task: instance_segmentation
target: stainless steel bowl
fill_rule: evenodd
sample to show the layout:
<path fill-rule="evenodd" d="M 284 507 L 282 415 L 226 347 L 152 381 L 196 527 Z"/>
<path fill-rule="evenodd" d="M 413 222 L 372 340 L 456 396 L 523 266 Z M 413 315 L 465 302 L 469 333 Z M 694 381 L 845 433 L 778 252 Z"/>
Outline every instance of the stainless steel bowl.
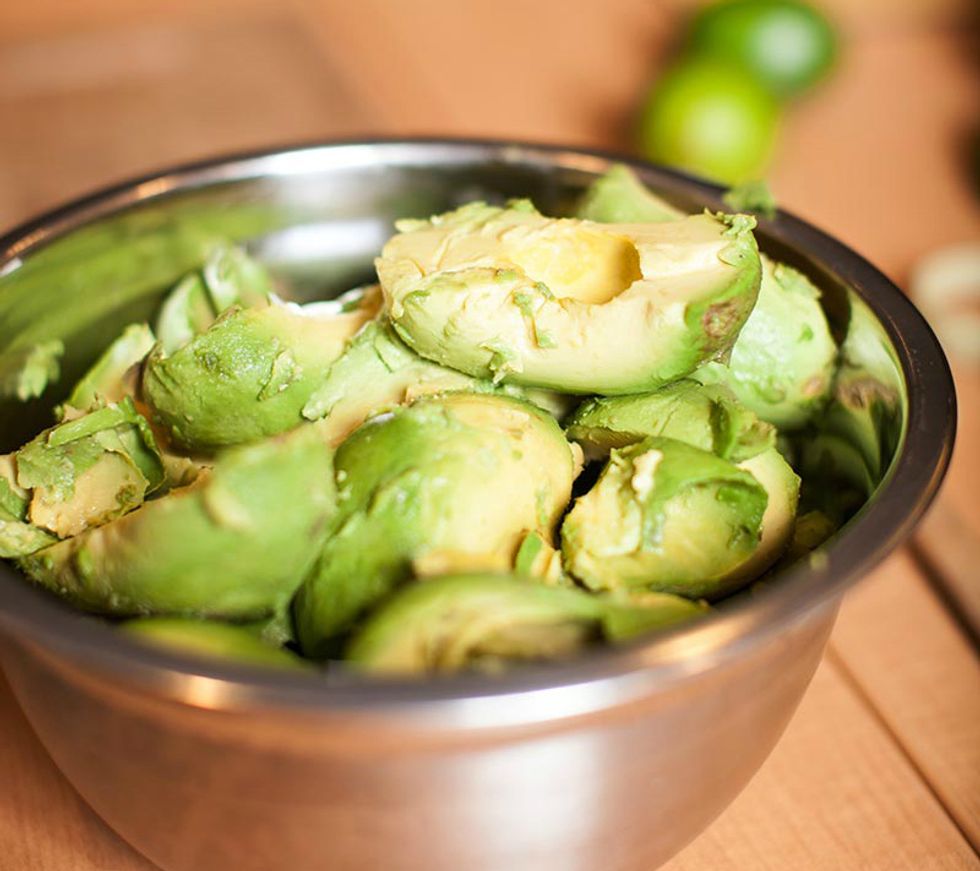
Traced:
<path fill-rule="evenodd" d="M 832 311 L 856 292 L 869 304 L 893 344 L 906 392 L 904 431 L 883 483 L 819 561 L 798 565 L 768 589 L 731 598 L 709 619 L 631 646 L 492 679 L 470 676 L 407 685 L 276 674 L 191 659 L 143 648 L 32 587 L 7 566 L 0 566 L 0 632 L 5 673 L 42 743 L 77 790 L 120 835 L 165 869 L 447 869 L 527 871 L 655 868 L 701 831 L 741 790 L 777 742 L 816 668 L 843 593 L 907 536 L 936 492 L 947 465 L 954 433 L 955 399 L 948 368 L 935 338 L 917 311 L 881 273 L 843 245 L 788 214 L 761 223 L 762 246 L 815 276 Z M 512 143 L 416 140 L 323 144 L 244 155 L 182 167 L 103 191 L 35 220 L 0 239 L 0 358 L 20 343 L 61 336 L 67 347 L 63 387 L 125 323 L 148 316 L 165 288 L 198 260 L 209 241 L 225 235 L 244 240 L 308 296 L 342 290 L 364 277 L 395 216 L 425 215 L 470 199 L 530 196 L 546 211 L 560 212 L 612 158 L 600 153 Z M 720 208 L 719 188 L 634 161 L 643 180 L 682 206 Z M 54 395 L 27 406 L 0 405 L 0 451 L 16 445 L 44 421 Z"/>

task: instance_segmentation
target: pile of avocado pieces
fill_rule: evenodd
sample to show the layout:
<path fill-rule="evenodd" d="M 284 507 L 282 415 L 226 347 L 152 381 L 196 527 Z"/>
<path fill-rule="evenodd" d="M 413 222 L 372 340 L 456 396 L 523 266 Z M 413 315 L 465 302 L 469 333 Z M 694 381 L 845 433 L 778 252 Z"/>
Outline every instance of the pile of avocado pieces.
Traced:
<path fill-rule="evenodd" d="M 588 189 L 574 218 L 543 217 L 528 200 L 497 207 L 477 202 L 427 220 L 402 220 L 376 263 L 380 284 L 303 306 L 280 299 L 266 270 L 236 247 L 221 247 L 165 297 L 154 326 L 132 324 L 112 343 L 56 410 L 58 422 L 12 454 L 0 457 L 0 556 L 13 558 L 27 576 L 84 610 L 115 619 L 123 630 L 152 644 L 291 669 L 326 662 L 365 672 L 410 674 L 499 669 L 512 662 L 562 657 L 598 642 L 616 642 L 705 614 L 709 605 L 820 545 L 876 485 L 882 463 L 876 415 L 894 412 L 894 390 L 851 362 L 834 341 L 816 289 L 802 273 L 759 254 L 749 214 L 684 214 L 648 191 L 628 169 L 617 166 Z M 827 484 L 800 502 L 800 477 L 791 465 Z M 868 449 L 854 448 L 853 432 L 869 433 Z"/>

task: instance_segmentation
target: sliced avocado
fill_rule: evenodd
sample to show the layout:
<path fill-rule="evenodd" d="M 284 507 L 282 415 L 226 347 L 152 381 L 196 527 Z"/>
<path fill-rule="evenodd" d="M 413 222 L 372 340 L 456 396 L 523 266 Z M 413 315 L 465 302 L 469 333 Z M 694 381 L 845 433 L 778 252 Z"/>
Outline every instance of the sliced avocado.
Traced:
<path fill-rule="evenodd" d="M 302 659 L 288 651 L 264 641 L 259 633 L 249 627 L 213 621 L 167 617 L 146 617 L 126 621 L 119 625 L 119 630 L 142 643 L 176 652 L 248 665 L 264 666 L 274 668 L 303 669 L 309 667 Z"/>
<path fill-rule="evenodd" d="M 819 413 L 826 403 L 831 387 L 837 352 L 824 312 L 819 303 L 820 291 L 800 272 L 762 256 L 762 280 L 757 303 L 736 341 L 727 364 L 719 361 L 708 362 L 691 376 L 704 383 L 726 384 L 742 403 L 763 419 L 783 429 L 799 429 Z"/>
<path fill-rule="evenodd" d="M 57 339 L 11 349 L 0 355 L 0 396 L 16 397 L 19 401 L 24 402 L 41 395 L 48 385 L 57 381 L 61 372 L 60 361 L 64 353 L 64 343 Z"/>
<path fill-rule="evenodd" d="M 701 215 L 663 223 L 601 224 L 588 221 L 547 218 L 529 210 L 472 203 L 453 212 L 405 225 L 385 246 L 376 264 L 391 318 L 399 335 L 421 355 L 476 377 L 573 393 L 621 394 L 646 391 L 685 376 L 705 362 L 727 355 L 755 302 L 762 270 L 752 230 L 756 219 L 747 216 Z"/>
<path fill-rule="evenodd" d="M 193 484 L 146 503 L 128 514 L 21 559 L 20 564 L 28 576 L 85 610 L 118 615 L 163 614 L 257 619 L 283 609 L 319 551 L 336 507 L 330 453 L 313 427 L 304 426 L 287 435 L 219 453 L 212 471 L 203 473 Z"/>
<path fill-rule="evenodd" d="M 344 311 L 318 304 L 310 308 L 274 302 L 262 308 L 230 309 L 201 334 L 169 356 L 160 345 L 150 355 L 144 368 L 142 390 L 155 418 L 166 427 L 175 442 L 188 449 L 205 452 L 232 445 L 246 443 L 290 429 L 303 421 L 302 411 L 316 389 L 320 388 L 350 338 L 375 314 L 381 298 L 373 294 L 354 310 Z"/>
<path fill-rule="evenodd" d="M 761 215 L 766 218 L 771 219 L 775 217 L 778 210 L 778 206 L 775 198 L 767 183 L 763 180 L 750 180 L 732 187 L 723 197 L 724 203 L 733 210 L 739 212 L 749 212 Z"/>
<path fill-rule="evenodd" d="M 0 558 L 12 558 L 32 553 L 57 541 L 55 536 L 31 524 L 28 519 L 28 509 L 30 502 L 30 493 L 19 486 L 16 481 L 16 471 L 12 455 L 0 455 Z"/>
<path fill-rule="evenodd" d="M 59 411 L 59 418 L 64 419 L 73 416 L 78 412 L 87 412 L 109 403 L 118 403 L 126 396 L 133 396 L 136 392 L 138 378 L 135 368 L 149 353 L 155 342 L 154 334 L 146 324 L 131 324 L 108 347 L 81 379 L 77 383 Z"/>
<path fill-rule="evenodd" d="M 563 570 L 560 551 L 554 547 L 548 539 L 536 530 L 531 530 L 524 538 L 514 558 L 513 565 L 513 573 L 537 579 L 549 585 L 574 587 L 574 582 Z"/>
<path fill-rule="evenodd" d="M 686 600 L 664 595 L 657 603 L 631 605 L 591 595 L 579 590 L 548 587 L 508 575 L 475 574 L 438 577 L 407 586 L 374 612 L 347 647 L 346 658 L 359 670 L 402 676 L 447 673 L 468 669 L 496 672 L 513 662 L 552 660 L 568 656 L 604 637 L 615 642 L 701 614 L 702 609 Z"/>
<path fill-rule="evenodd" d="M 627 641 L 656 629 L 661 629 L 702 616 L 710 609 L 707 603 L 701 600 L 695 601 L 679 596 L 667 593 L 627 591 L 623 594 L 601 597 L 605 605 L 603 620 L 603 629 L 606 640 L 613 643 Z"/>
<path fill-rule="evenodd" d="M 798 451 L 800 468 L 805 481 L 805 500 L 808 508 L 818 508 L 839 524 L 847 520 L 871 495 L 884 477 L 900 442 L 905 421 L 906 387 L 891 342 L 867 305 L 851 293 L 848 329 L 841 347 L 839 366 L 834 378 L 830 402 L 808 432 L 800 434 Z"/>
<path fill-rule="evenodd" d="M 578 498 L 562 525 L 562 548 L 566 570 L 593 590 L 634 589 L 675 593 L 693 598 L 715 598 L 730 592 L 744 580 L 742 569 L 759 549 L 763 536 L 763 521 L 768 501 L 766 490 L 749 472 L 709 452 L 670 438 L 650 437 L 631 446 L 615 450 L 592 490 Z"/>
<path fill-rule="evenodd" d="M 44 431 L 14 454 L 17 485 L 30 493 L 27 515 L 30 522 L 62 538 L 75 535 L 87 528 L 101 524 L 136 508 L 164 482 L 164 471 L 161 458 L 148 424 L 136 410 L 131 399 L 125 397 L 119 404 L 105 406 Z"/>
<path fill-rule="evenodd" d="M 576 211 L 576 218 L 603 223 L 615 223 L 630 224 L 675 221 L 685 216 L 684 212 L 671 205 L 648 189 L 639 179 L 633 170 L 621 163 L 614 166 L 590 185 Z"/>
<path fill-rule="evenodd" d="M 536 530 L 549 539 L 570 497 L 575 465 L 572 451 L 555 420 L 530 403 L 504 396 L 460 392 L 424 397 L 409 406 L 373 418 L 356 430 L 337 450 L 335 465 L 340 498 L 337 530 L 324 547 L 317 565 L 299 591 L 293 608 L 298 637 L 305 654 L 318 658 L 328 653 L 332 641 L 368 609 L 413 575 L 413 564 L 434 553 L 444 566 L 467 564 L 467 568 L 509 566 L 527 530 Z"/>
<path fill-rule="evenodd" d="M 327 441 L 336 446 L 371 415 L 411 402 L 424 395 L 457 390 L 500 393 L 528 399 L 557 418 L 568 410 L 570 398 L 548 391 L 523 389 L 510 385 L 494 385 L 491 380 L 477 379 L 420 357 L 400 339 L 386 318 L 380 317 L 364 325 L 349 342 L 343 353 L 330 367 L 321 385 L 313 393 L 301 411 L 305 418 L 317 422 Z"/>
<path fill-rule="evenodd" d="M 736 585 L 743 581 L 749 582 L 773 565 L 784 553 L 792 540 L 794 532 L 800 493 L 800 479 L 776 448 L 771 448 L 737 464 L 739 468 L 750 473 L 765 490 L 768 498 L 761 529 L 761 539 L 754 553 L 729 577 L 729 583 Z"/>
<path fill-rule="evenodd" d="M 201 269 L 190 273 L 181 280 L 162 303 L 155 328 L 165 354 L 172 354 L 203 332 L 225 311 L 233 306 L 248 307 L 262 306 L 269 302 L 274 288 L 270 277 L 263 267 L 238 247 L 223 245 L 213 250 Z"/>
<path fill-rule="evenodd" d="M 568 436 L 581 444 L 589 457 L 607 457 L 610 448 L 634 444 L 649 436 L 661 436 L 678 440 L 732 462 L 740 469 L 747 471 L 763 486 L 767 495 L 767 504 L 762 523 L 761 540 L 752 557 L 728 577 L 727 582 L 733 584 L 765 569 L 780 555 L 790 539 L 799 496 L 800 480 L 777 449 L 775 429 L 739 403 L 727 389 L 721 386 L 703 386 L 691 380 L 682 380 L 651 394 L 591 400 L 575 415 L 567 431 Z"/>
<path fill-rule="evenodd" d="M 800 559 L 820 547 L 838 530 L 839 526 L 835 520 L 819 510 L 815 509 L 797 516 L 791 540 L 783 556 L 783 561 L 788 565 Z"/>
<path fill-rule="evenodd" d="M 730 391 L 720 386 L 703 386 L 694 380 L 683 379 L 652 393 L 627 396 L 595 398 L 587 401 L 575 412 L 566 429 L 566 436 L 582 445 L 587 459 L 605 458 L 611 449 L 626 446 L 652 435 L 664 436 L 682 441 L 737 463 L 775 446 L 776 430 L 738 402 Z"/>
<path fill-rule="evenodd" d="M 781 428 L 800 428 L 825 405 L 834 369 L 836 348 L 819 301 L 820 292 L 802 273 L 761 255 L 762 275 L 757 302 L 735 341 L 728 363 L 721 359 L 708 362 L 693 376 L 704 383 L 723 383 L 732 389 L 740 401 L 763 419 Z M 587 214 L 580 211 L 579 216 L 607 223 L 674 220 L 682 213 L 672 208 L 673 216 L 658 217 L 658 199 L 625 167 L 616 167 L 594 184 L 585 203 L 600 203 Z M 725 203 L 740 211 L 756 211 L 769 217 L 776 206 L 765 184 L 753 182 L 730 191 Z"/>
<path fill-rule="evenodd" d="M 302 410 L 303 417 L 318 424 L 328 441 L 336 445 L 373 414 L 404 404 L 422 395 L 450 390 L 492 390 L 491 382 L 483 382 L 420 357 L 400 340 L 386 319 L 380 318 L 366 324 L 350 341 L 344 351 L 329 368 L 319 386 L 313 391 Z"/>

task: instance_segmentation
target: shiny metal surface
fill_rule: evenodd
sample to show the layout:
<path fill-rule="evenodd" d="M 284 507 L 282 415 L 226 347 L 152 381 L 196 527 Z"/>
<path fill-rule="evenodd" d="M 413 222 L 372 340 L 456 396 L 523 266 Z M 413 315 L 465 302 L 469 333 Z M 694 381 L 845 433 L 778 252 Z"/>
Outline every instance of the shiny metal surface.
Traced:
<path fill-rule="evenodd" d="M 946 469 L 955 425 L 955 401 L 947 365 L 931 332 L 902 293 L 856 254 L 793 216 L 781 214 L 759 229 L 764 248 L 806 270 L 824 287 L 832 314 L 855 291 L 871 305 L 894 347 L 908 395 L 904 433 L 887 475 L 868 505 L 842 530 L 823 560 L 798 566 L 762 592 L 734 597 L 709 619 L 643 642 L 548 668 L 524 669 L 494 680 L 469 676 L 417 684 L 362 683 L 339 676 L 281 675 L 197 661 L 140 647 L 28 586 L 9 568 L 0 565 L 0 623 L 5 671 L 44 745 L 79 791 L 118 832 L 165 868 L 650 869 L 699 832 L 740 790 L 773 746 L 813 674 L 842 593 L 904 538 L 930 502 Z M 369 274 L 371 259 L 395 217 L 426 214 L 474 198 L 532 197 L 544 211 L 565 212 L 588 180 L 609 165 L 607 155 L 555 148 L 486 142 L 409 141 L 318 145 L 204 163 L 119 186 L 42 217 L 0 239 L 0 360 L 20 345 L 60 335 L 68 347 L 64 386 L 122 324 L 149 314 L 162 291 L 218 236 L 245 240 L 303 296 L 337 293 Z M 719 189 L 646 164 L 635 164 L 646 182 L 680 205 L 720 207 Z M 0 405 L 0 451 L 23 440 L 58 396 L 23 409 Z"/>

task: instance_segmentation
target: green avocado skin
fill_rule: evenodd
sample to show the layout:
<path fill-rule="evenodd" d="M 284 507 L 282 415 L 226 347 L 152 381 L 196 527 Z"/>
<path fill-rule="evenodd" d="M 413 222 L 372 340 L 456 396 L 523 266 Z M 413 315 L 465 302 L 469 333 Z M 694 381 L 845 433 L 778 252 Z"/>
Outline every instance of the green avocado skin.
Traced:
<path fill-rule="evenodd" d="M 614 449 L 594 488 L 578 499 L 562 525 L 562 551 L 567 571 L 592 590 L 643 590 L 678 594 L 691 598 L 715 598 L 731 591 L 730 579 L 758 547 L 762 532 L 762 521 L 769 498 L 765 489 L 750 473 L 709 452 L 670 438 L 652 436 L 623 449 Z M 659 457 L 645 476 L 637 462 L 653 452 Z"/>
<path fill-rule="evenodd" d="M 588 458 L 593 459 L 607 456 L 610 450 L 632 444 L 648 436 L 663 436 L 679 440 L 734 462 L 745 460 L 775 445 L 775 430 L 737 402 L 733 394 L 723 386 L 703 386 L 692 379 L 683 379 L 652 393 L 627 396 L 593 398 L 583 403 L 570 420 L 566 430 L 568 438 L 581 444 Z"/>
<path fill-rule="evenodd" d="M 727 385 L 743 404 L 763 419 L 782 429 L 799 429 L 821 411 L 827 400 L 834 372 L 837 350 L 819 300 L 819 291 L 803 274 L 783 264 L 773 262 L 763 257 L 762 279 L 757 303 L 734 344 L 728 364 L 710 361 L 691 376 L 704 383 L 719 383 Z"/>
<path fill-rule="evenodd" d="M 407 586 L 376 611 L 350 641 L 345 655 L 355 668 L 362 671 L 416 675 L 452 672 L 467 668 L 488 671 L 500 670 L 508 662 L 552 659 L 570 654 L 603 637 L 621 642 L 642 633 L 701 615 L 705 607 L 668 594 L 651 597 L 641 605 L 609 597 L 595 596 L 576 589 L 548 587 L 511 575 L 472 574 L 443 576 Z"/>
<path fill-rule="evenodd" d="M 439 577 L 408 586 L 376 612 L 350 642 L 345 657 L 360 670 L 413 674 L 451 672 L 467 667 L 492 667 L 501 660 L 547 659 L 573 651 L 597 636 L 604 605 L 598 598 L 576 590 L 553 588 L 505 575 L 484 574 Z M 523 638 L 516 630 L 524 629 Z"/>
<path fill-rule="evenodd" d="M 248 665 L 255 665 L 273 668 L 300 669 L 307 667 L 303 660 L 285 650 L 262 640 L 258 632 L 250 627 L 214 621 L 175 617 L 146 617 L 127 621 L 119 625 L 119 631 L 146 644 L 177 652 L 209 659 L 216 659 Z"/>
<path fill-rule="evenodd" d="M 602 223 L 649 223 L 673 221 L 684 217 L 684 212 L 671 205 L 647 189 L 632 170 L 621 163 L 612 167 L 602 176 L 590 185 L 576 211 L 575 217 Z"/>
<path fill-rule="evenodd" d="M 19 560 L 26 575 L 85 610 L 112 615 L 170 614 L 246 619 L 263 617 L 285 606 L 318 553 L 336 505 L 330 453 L 313 427 L 303 427 L 283 437 L 224 452 L 217 457 L 213 471 L 191 485 L 150 501 L 129 514 Z"/>
<path fill-rule="evenodd" d="M 231 309 L 204 332 L 168 357 L 159 345 L 147 359 L 142 383 L 144 396 L 156 419 L 168 429 L 175 442 L 186 449 L 205 452 L 253 441 L 288 430 L 303 421 L 302 410 L 315 389 L 323 382 L 331 365 L 343 349 L 343 342 L 319 341 L 307 328 L 302 315 L 291 314 L 272 304 L 263 308 Z"/>
<path fill-rule="evenodd" d="M 340 509 L 336 530 L 327 542 L 316 565 L 296 596 L 293 609 L 298 639 L 305 654 L 318 659 L 327 653 L 334 639 L 395 588 L 412 577 L 412 558 L 441 549 L 472 554 L 495 554 L 517 542 L 524 529 L 537 527 L 548 536 L 570 494 L 573 471 L 571 450 L 555 420 L 528 402 L 494 395 L 461 393 L 425 398 L 408 407 L 368 421 L 338 448 L 335 460 Z M 519 414 L 528 432 L 523 446 L 534 449 L 537 457 L 546 456 L 547 471 L 522 462 L 522 443 L 503 427 L 479 426 L 460 420 L 453 404 L 459 402 L 486 407 L 488 414 Z"/>
<path fill-rule="evenodd" d="M 90 411 L 107 402 L 119 402 L 127 393 L 124 381 L 128 370 L 140 363 L 152 349 L 155 342 L 153 333 L 146 324 L 131 324 L 109 346 L 92 366 L 76 384 L 62 408 L 66 406 L 81 411 Z"/>

